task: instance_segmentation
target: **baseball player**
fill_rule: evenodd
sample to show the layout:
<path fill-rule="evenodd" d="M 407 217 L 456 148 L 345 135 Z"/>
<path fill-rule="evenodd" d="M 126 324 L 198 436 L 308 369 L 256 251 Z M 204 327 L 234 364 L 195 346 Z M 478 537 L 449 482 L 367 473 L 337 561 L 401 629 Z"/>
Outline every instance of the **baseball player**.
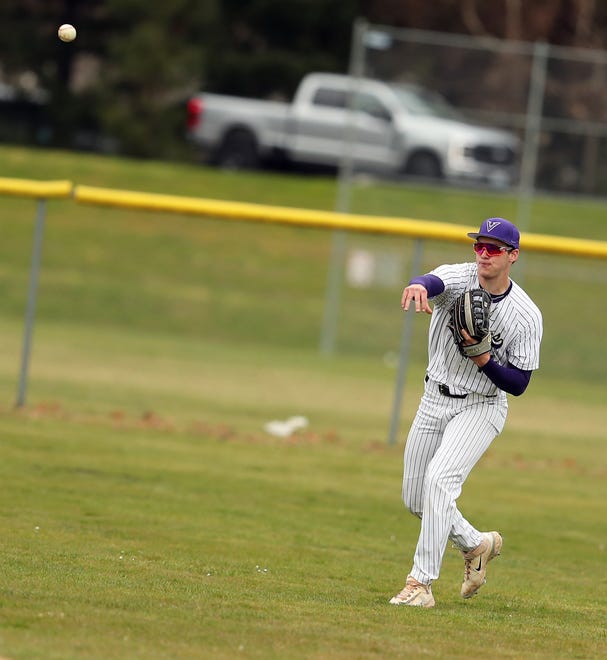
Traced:
<path fill-rule="evenodd" d="M 471 598 L 485 582 L 487 563 L 501 553 L 502 537 L 497 531 L 481 532 L 462 516 L 456 504 L 464 482 L 474 466 L 503 428 L 507 413 L 507 393 L 518 396 L 526 390 L 533 370 L 539 368 L 539 352 L 543 329 L 541 312 L 522 288 L 510 279 L 510 271 L 519 256 L 519 232 L 515 225 L 502 218 L 495 217 L 484 220 L 478 232 L 467 235 L 474 240 L 475 262 L 440 266 L 429 273 L 411 280 L 402 293 L 402 307 L 406 312 L 413 303 L 416 311 L 431 314 L 428 346 L 429 356 L 424 393 L 407 439 L 404 453 L 403 500 L 409 511 L 421 519 L 421 527 L 412 567 L 404 587 L 389 603 L 396 605 L 432 607 L 435 603 L 430 584 L 438 578 L 448 539 L 461 551 L 464 561 L 464 577 L 460 592 L 463 598 Z M 491 295 L 490 318 L 491 343 L 488 352 L 468 357 L 459 349 L 449 325 L 450 310 L 462 292 L 481 287 Z M 468 347 L 478 343 L 464 330 L 464 346 Z"/>

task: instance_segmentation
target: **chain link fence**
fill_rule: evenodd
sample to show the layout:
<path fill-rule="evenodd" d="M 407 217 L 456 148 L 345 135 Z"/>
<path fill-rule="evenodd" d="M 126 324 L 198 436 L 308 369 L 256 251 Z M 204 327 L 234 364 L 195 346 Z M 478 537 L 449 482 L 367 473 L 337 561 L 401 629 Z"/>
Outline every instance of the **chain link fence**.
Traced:
<path fill-rule="evenodd" d="M 523 191 L 530 189 L 603 196 L 607 195 L 607 103 L 605 82 L 607 78 L 607 52 L 562 47 L 541 43 L 528 43 L 394 28 L 359 22 L 355 28 L 350 71 L 352 75 L 400 84 L 415 84 L 440 95 L 470 121 L 510 130 L 521 138 L 519 183 Z"/>

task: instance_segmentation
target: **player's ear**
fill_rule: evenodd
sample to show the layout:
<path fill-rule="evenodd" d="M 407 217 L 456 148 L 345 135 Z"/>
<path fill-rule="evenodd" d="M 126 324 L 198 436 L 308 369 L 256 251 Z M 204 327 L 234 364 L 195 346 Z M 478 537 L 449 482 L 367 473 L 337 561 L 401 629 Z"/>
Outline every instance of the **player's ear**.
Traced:
<path fill-rule="evenodd" d="M 513 249 L 513 250 L 509 252 L 509 259 L 511 264 L 513 264 L 517 261 L 519 254 L 519 249 Z"/>

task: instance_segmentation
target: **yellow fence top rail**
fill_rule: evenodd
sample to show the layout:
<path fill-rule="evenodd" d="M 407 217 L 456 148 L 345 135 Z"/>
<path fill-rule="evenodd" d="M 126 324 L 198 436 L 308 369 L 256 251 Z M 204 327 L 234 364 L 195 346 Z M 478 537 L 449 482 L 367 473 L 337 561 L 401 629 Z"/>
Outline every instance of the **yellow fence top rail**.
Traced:
<path fill-rule="evenodd" d="M 78 203 L 161 212 L 169 212 L 243 221 L 293 225 L 311 228 L 325 228 L 379 234 L 391 234 L 423 239 L 462 243 L 469 243 L 468 232 L 477 231 L 477 227 L 425 220 L 352 214 L 219 200 L 111 189 L 74 184 L 67 180 L 43 181 L 0 177 L 0 193 L 41 199 L 73 197 Z M 586 239 L 529 233 L 522 233 L 521 246 L 524 250 L 555 254 L 606 259 L 607 255 L 607 242 Z"/>
<path fill-rule="evenodd" d="M 477 226 L 466 226 L 440 222 L 401 218 L 361 215 L 217 200 L 118 190 L 79 185 L 75 188 L 74 197 L 78 203 L 163 212 L 171 212 L 197 215 L 234 220 L 294 225 L 312 228 L 329 228 L 360 232 L 392 234 L 415 238 L 464 243 L 471 242 L 466 233 L 479 230 Z M 599 258 L 607 258 L 607 242 L 595 240 L 527 233 L 522 233 L 520 246 L 525 250 L 547 253 Z"/>
<path fill-rule="evenodd" d="M 67 198 L 72 194 L 73 184 L 71 181 L 62 180 L 54 181 L 40 181 L 12 178 L 6 178 L 0 177 L 0 193 L 26 197 L 45 198 Z"/>

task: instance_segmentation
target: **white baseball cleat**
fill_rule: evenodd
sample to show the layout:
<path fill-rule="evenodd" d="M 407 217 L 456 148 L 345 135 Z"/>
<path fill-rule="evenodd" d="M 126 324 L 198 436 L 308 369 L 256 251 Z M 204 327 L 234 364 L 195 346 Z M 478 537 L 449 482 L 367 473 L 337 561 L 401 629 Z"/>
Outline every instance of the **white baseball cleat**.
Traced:
<path fill-rule="evenodd" d="M 479 546 L 475 549 L 466 553 L 462 553 L 465 564 L 464 578 L 461 589 L 461 596 L 466 599 L 475 595 L 480 588 L 486 581 L 487 563 L 497 556 L 500 555 L 503 541 L 501 535 L 495 531 L 483 533 L 483 540 Z"/>
<path fill-rule="evenodd" d="M 413 578 L 409 575 L 406 580 L 405 586 L 397 595 L 390 599 L 390 604 L 412 606 L 429 608 L 434 606 L 435 602 L 430 585 L 424 585 Z"/>

